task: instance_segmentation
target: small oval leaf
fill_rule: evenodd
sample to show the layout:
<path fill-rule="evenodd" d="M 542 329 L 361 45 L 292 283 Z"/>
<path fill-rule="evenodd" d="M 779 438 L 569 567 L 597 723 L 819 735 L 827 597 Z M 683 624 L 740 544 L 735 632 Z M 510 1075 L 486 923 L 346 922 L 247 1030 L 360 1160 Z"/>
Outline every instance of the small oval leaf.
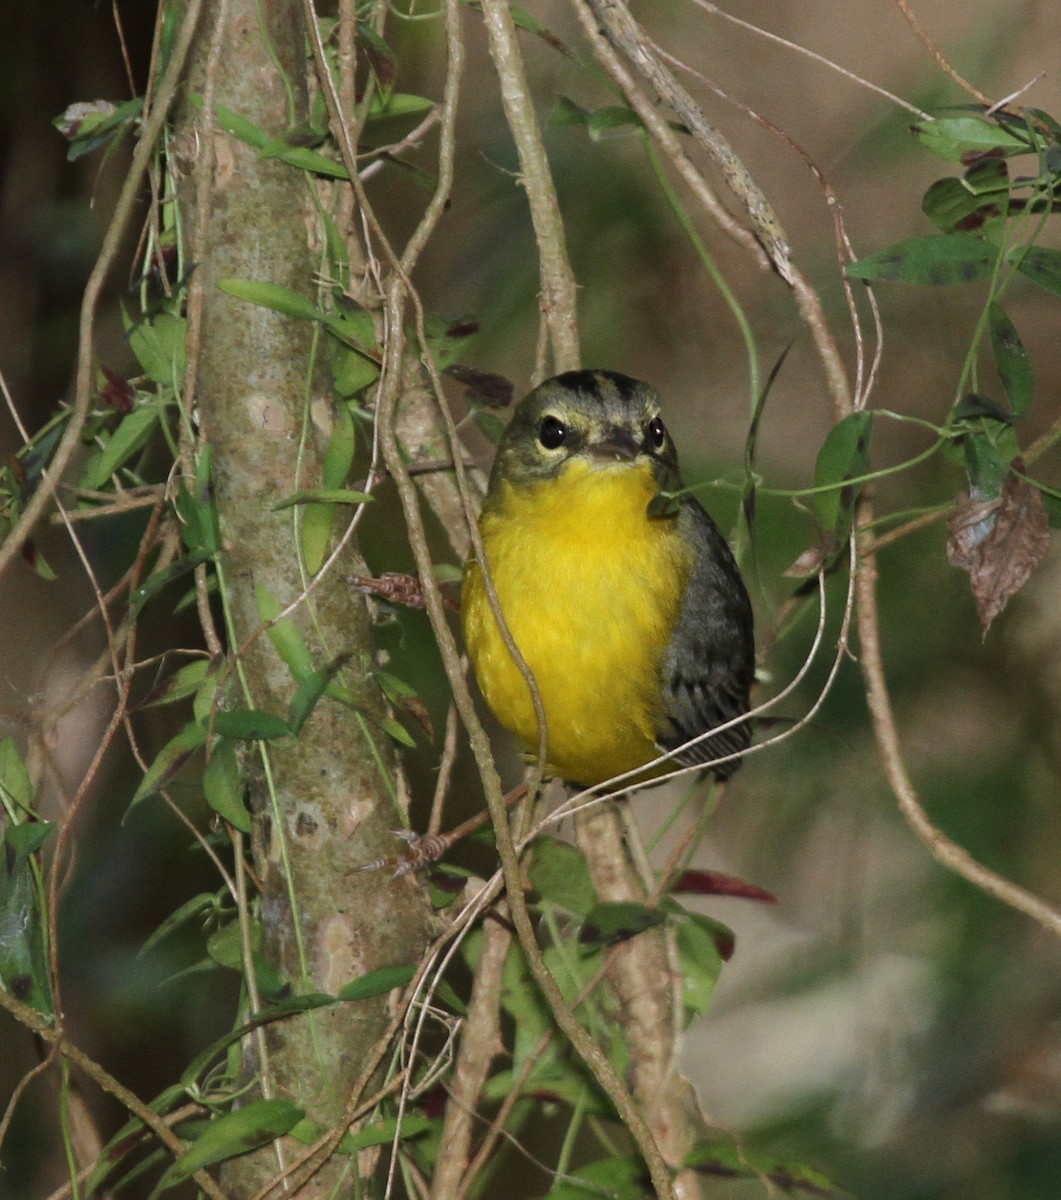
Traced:
<path fill-rule="evenodd" d="M 1008 254 L 1008 258 L 1021 272 L 1040 287 L 1057 295 L 1061 295 L 1061 252 L 1043 247 L 1033 246 L 1027 249 L 1016 248 Z"/>
<path fill-rule="evenodd" d="M 253 1101 L 210 1122 L 202 1134 L 166 1171 L 159 1185 L 170 1186 L 188 1177 L 201 1168 L 244 1154 L 287 1133 L 304 1117 L 304 1111 L 288 1099 L 273 1098 Z"/>
<path fill-rule="evenodd" d="M 873 413 L 864 409 L 848 415 L 830 430 L 817 457 L 814 480 L 816 487 L 829 489 L 814 495 L 814 510 L 821 528 L 827 533 L 833 533 L 841 540 L 846 538 L 858 490 L 857 486 L 845 486 L 849 481 L 866 473 Z"/>
<path fill-rule="evenodd" d="M 313 301 L 284 286 L 265 282 L 229 278 L 216 281 L 218 288 L 228 294 L 293 318 L 311 321 L 321 320 L 323 315 Z"/>
<path fill-rule="evenodd" d="M 416 974 L 416 968 L 413 964 L 378 969 L 356 979 L 341 988 L 336 997 L 340 1001 L 350 1002 L 371 998 L 408 984 Z"/>
<path fill-rule="evenodd" d="M 996 367 L 1014 417 L 1021 414 L 1029 407 L 1033 392 L 1033 377 L 1028 357 L 1016 328 L 999 303 L 991 301 L 988 312 L 990 337 Z"/>
<path fill-rule="evenodd" d="M 998 252 L 989 242 L 968 234 L 952 233 L 910 238 L 887 249 L 868 256 L 847 267 L 847 274 L 855 279 L 893 281 L 939 286 L 973 282 L 989 278 L 994 271 Z"/>
<path fill-rule="evenodd" d="M 663 922 L 667 918 L 660 911 L 633 902 L 604 902 L 593 907 L 586 915 L 578 939 L 581 945 L 596 944 L 611 945 L 628 939 Z"/>
<path fill-rule="evenodd" d="M 148 768 L 130 803 L 130 809 L 148 796 L 162 789 L 172 780 L 196 750 L 204 744 L 206 739 L 206 730 L 195 721 L 187 725 L 164 746 Z"/>
<path fill-rule="evenodd" d="M 203 778 L 204 795 L 211 808 L 233 827 L 246 834 L 252 833 L 251 815 L 245 804 L 236 748 L 232 741 L 222 738 L 216 744 L 204 771 Z"/>
<path fill-rule="evenodd" d="M 969 162 L 978 157 L 989 154 L 1007 156 L 1029 153 L 1032 148 L 1028 140 L 1018 137 L 1002 128 L 997 124 L 977 116 L 963 116 L 929 119 L 912 123 L 911 130 L 923 146 L 940 157 L 953 162 Z"/>
<path fill-rule="evenodd" d="M 273 713 L 252 709 L 240 709 L 217 713 L 214 724 L 215 731 L 223 737 L 239 740 L 259 741 L 276 739 L 291 734 L 291 729 L 286 720 Z"/>

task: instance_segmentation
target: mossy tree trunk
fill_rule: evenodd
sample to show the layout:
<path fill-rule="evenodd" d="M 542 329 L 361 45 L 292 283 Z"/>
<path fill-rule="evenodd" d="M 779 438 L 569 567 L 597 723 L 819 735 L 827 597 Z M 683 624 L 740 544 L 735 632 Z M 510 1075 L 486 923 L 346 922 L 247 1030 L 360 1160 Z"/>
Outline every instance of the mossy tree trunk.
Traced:
<path fill-rule="evenodd" d="M 222 584 L 230 609 L 231 653 L 238 651 L 247 693 L 240 702 L 283 715 L 297 685 L 262 627 L 258 598 L 264 591 L 282 607 L 303 593 L 306 579 L 299 571 L 299 507 L 274 511 L 275 504 L 300 488 L 320 486 L 322 454 L 331 426 L 331 400 L 320 382 L 313 327 L 222 293 L 216 281 L 227 278 L 265 281 L 313 297 L 316 263 L 309 246 L 316 215 L 304 175 L 223 132 L 208 114 L 222 108 L 238 113 L 269 136 L 280 136 L 306 119 L 306 39 L 300 0 L 231 0 L 206 6 L 170 158 L 180 177 L 179 201 L 201 312 L 194 391 L 203 442 L 211 448 L 215 495 L 222 537 Z M 373 632 L 364 602 L 343 580 L 349 570 L 361 570 L 354 551 L 344 570 L 332 570 L 290 614 L 318 666 L 347 657 L 340 679 L 358 698 L 359 714 L 325 698 L 298 736 L 270 742 L 265 755 L 246 755 L 246 778 L 255 819 L 254 859 L 262 887 L 260 910 L 263 953 L 297 989 L 336 992 L 344 983 L 373 969 L 416 961 L 426 943 L 429 908 L 415 876 L 385 881 L 356 867 L 395 851 L 392 830 L 402 823 L 395 798 L 394 759 L 387 737 L 374 722 L 385 713 L 372 676 Z M 317 1122 L 333 1123 L 389 1017 L 387 998 L 328 1008 L 270 1026 L 264 1043 L 247 1043 L 243 1069 L 266 1095 L 292 1098 Z M 222 1180 L 232 1198 L 252 1195 L 276 1174 L 285 1149 L 272 1146 L 228 1163 Z M 298 1195 L 347 1194 L 342 1178 L 352 1165 L 335 1158 Z M 292 1143 L 286 1161 L 304 1149 Z"/>

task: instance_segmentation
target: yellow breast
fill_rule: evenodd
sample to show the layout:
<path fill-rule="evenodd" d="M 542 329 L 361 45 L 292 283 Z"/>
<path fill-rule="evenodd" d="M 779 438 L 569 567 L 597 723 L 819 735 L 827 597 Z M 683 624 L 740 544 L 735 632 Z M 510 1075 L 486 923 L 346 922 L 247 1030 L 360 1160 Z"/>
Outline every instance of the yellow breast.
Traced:
<path fill-rule="evenodd" d="M 506 483 L 480 523 L 489 572 L 508 628 L 534 676 L 543 703 L 547 728 L 547 770 L 581 784 L 594 784 L 640 766 L 658 754 L 654 744 L 661 724 L 659 662 L 676 621 L 693 553 L 680 539 L 675 518 L 649 518 L 645 509 L 658 489 L 648 463 L 591 464 L 573 459 L 557 478 L 517 488 Z M 466 643 L 484 696 L 500 722 L 515 733 L 526 753 L 537 755 L 540 735 L 529 690 L 500 634 L 477 563 L 466 571 L 462 601 L 462 619 Z"/>

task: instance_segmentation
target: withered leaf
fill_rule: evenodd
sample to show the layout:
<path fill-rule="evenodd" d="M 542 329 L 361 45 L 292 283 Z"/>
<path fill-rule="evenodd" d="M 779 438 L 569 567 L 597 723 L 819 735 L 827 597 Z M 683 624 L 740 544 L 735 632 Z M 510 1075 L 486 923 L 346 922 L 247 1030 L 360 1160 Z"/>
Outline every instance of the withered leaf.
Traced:
<path fill-rule="evenodd" d="M 948 562 L 968 572 L 984 636 L 1013 595 L 1020 590 L 1048 552 L 1050 536 L 1047 511 L 1039 490 L 1012 471 L 1004 480 L 1000 497 L 988 500 L 975 500 L 967 494 L 962 495 L 950 520 L 947 547 Z"/>
<path fill-rule="evenodd" d="M 737 877 L 713 870 L 693 869 L 682 871 L 673 884 L 671 890 L 675 892 L 736 897 L 767 903 L 776 903 L 776 896 L 765 889 Z"/>

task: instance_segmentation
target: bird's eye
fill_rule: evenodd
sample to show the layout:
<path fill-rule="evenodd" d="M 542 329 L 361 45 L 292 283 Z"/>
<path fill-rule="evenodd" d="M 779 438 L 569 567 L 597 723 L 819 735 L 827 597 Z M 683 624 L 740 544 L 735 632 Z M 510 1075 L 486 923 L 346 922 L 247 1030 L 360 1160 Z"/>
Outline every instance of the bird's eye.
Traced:
<path fill-rule="evenodd" d="M 538 434 L 540 445 L 549 450 L 554 450 L 563 445 L 567 438 L 568 432 L 567 426 L 555 416 L 547 415 L 541 421 Z"/>
<path fill-rule="evenodd" d="M 664 424 L 660 418 L 656 416 L 648 425 L 646 430 L 647 440 L 652 447 L 656 449 L 660 449 L 664 446 L 667 434 Z"/>

